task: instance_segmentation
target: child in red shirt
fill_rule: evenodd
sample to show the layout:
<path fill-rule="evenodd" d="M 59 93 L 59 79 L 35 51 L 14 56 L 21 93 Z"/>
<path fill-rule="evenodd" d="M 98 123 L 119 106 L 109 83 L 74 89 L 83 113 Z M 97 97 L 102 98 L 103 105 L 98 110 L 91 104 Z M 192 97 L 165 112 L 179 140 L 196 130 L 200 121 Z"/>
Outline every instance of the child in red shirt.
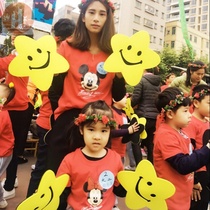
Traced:
<path fill-rule="evenodd" d="M 176 210 L 181 208 L 183 210 L 189 210 L 190 206 L 190 198 L 193 187 L 193 182 L 194 176 L 193 172 L 205 165 L 209 163 L 210 159 L 210 143 L 208 143 L 200 149 L 193 151 L 193 148 L 190 139 L 182 129 L 188 125 L 191 119 L 191 115 L 189 109 L 191 102 L 190 98 L 184 96 L 180 89 L 173 87 L 169 87 L 159 94 L 156 100 L 156 106 L 159 112 L 162 112 L 162 117 L 164 118 L 164 122 L 161 123 L 156 131 L 154 141 L 154 166 L 158 177 L 163 178 L 173 183 L 176 188 L 176 192 L 173 196 L 166 200 L 167 204 L 169 210 Z"/>
<path fill-rule="evenodd" d="M 0 146 L 0 178 L 3 173 L 4 173 L 12 158 L 12 154 L 14 145 L 14 137 L 13 133 L 12 126 L 8 112 L 9 111 L 3 110 L 2 111 L 2 107 L 10 102 L 13 98 L 15 94 L 15 90 L 12 83 L 8 85 L 0 83 Z M 6 200 L 3 198 L 4 190 L 1 184 L 0 185 L 0 208 L 5 208 L 8 204 Z"/>
<path fill-rule="evenodd" d="M 102 100 L 88 103 L 82 110 L 78 118 L 76 118 L 68 133 L 69 151 L 72 152 L 65 156 L 58 169 L 57 176 L 64 174 L 69 174 L 69 182 L 68 186 L 72 188 L 67 200 L 68 204 L 67 209 L 103 209 L 112 210 L 115 204 L 115 194 L 124 197 L 126 193 L 123 187 L 119 183 L 117 179 L 117 175 L 119 171 L 123 170 L 123 166 L 121 160 L 120 155 L 114 151 L 107 148 L 110 138 L 111 129 L 115 128 L 116 123 L 113 119 L 112 111 L 108 105 Z"/>
<path fill-rule="evenodd" d="M 209 129 L 210 124 L 208 119 L 206 119 L 210 117 L 210 86 L 206 85 L 202 84 L 204 85 L 199 85 L 194 87 L 192 95 L 193 99 L 193 110 L 191 122 L 189 124 L 184 130 L 188 133 L 189 137 L 195 140 L 196 144 L 196 149 L 200 149 L 203 145 L 203 135 L 206 130 Z M 190 210 L 206 210 L 208 209 L 209 195 L 208 183 L 210 178 L 208 175 L 206 166 L 204 166 L 196 171 L 195 173 L 195 177 L 193 190 Z"/>

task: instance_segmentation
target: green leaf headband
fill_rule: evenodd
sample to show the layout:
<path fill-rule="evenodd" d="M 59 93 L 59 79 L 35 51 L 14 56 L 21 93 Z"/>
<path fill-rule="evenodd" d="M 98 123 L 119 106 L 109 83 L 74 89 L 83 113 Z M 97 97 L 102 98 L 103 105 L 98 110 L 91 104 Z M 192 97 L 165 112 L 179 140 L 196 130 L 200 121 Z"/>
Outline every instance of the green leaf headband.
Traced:
<path fill-rule="evenodd" d="M 210 89 L 203 89 L 199 92 L 196 92 L 192 98 L 195 99 L 199 99 L 199 98 L 208 94 L 210 94 Z"/>
<path fill-rule="evenodd" d="M 163 108 L 163 112 L 165 112 L 171 110 L 179 104 L 179 105 L 182 104 L 185 98 L 183 94 L 184 93 L 182 93 L 175 96 L 177 97 L 173 100 L 170 100 L 169 104 L 168 104 Z"/>

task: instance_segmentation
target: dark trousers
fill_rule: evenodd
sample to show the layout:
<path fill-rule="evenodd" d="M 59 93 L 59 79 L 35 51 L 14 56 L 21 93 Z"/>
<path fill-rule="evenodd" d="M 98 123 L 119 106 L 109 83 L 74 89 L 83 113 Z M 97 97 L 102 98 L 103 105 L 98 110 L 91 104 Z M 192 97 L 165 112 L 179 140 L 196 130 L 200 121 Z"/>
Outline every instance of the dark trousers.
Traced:
<path fill-rule="evenodd" d="M 210 193 L 207 186 L 208 184 L 208 173 L 205 171 L 200 171 L 202 172 L 197 172 L 196 175 L 197 179 L 200 183 L 202 187 L 201 196 L 201 200 L 198 200 L 197 202 L 193 200 L 191 200 L 191 205 L 190 210 L 208 210 L 209 194 Z"/>
<path fill-rule="evenodd" d="M 13 152 L 13 156 L 11 161 L 7 168 L 6 173 L 6 179 L 5 183 L 4 188 L 6 191 L 11 191 L 14 187 L 14 185 L 16 177 L 18 165 L 17 158 L 20 155 L 22 155 L 24 150 L 28 132 L 28 127 L 29 129 L 28 122 L 28 110 L 18 111 L 11 110 L 9 113 L 12 125 L 15 141 Z"/>
<path fill-rule="evenodd" d="M 46 134 L 45 139 L 46 143 L 49 145 L 48 150 L 47 165 L 47 169 L 49 169 L 55 172 L 56 173 L 60 164 L 63 159 L 68 153 L 68 146 L 66 138 L 69 126 L 73 121 L 78 116 L 81 111 L 80 109 L 71 109 L 61 114 L 55 121 L 51 130 Z M 60 204 L 58 208 L 58 210 L 65 210 L 67 205 L 67 197 L 69 193 L 69 189 L 67 188 L 66 188 L 60 197 Z"/>
<path fill-rule="evenodd" d="M 37 159 L 35 164 L 35 168 L 31 173 L 31 177 L 29 183 L 27 194 L 27 197 L 29 197 L 37 190 L 41 179 L 47 168 L 47 162 L 48 146 L 44 141 L 44 137 L 48 130 L 43 128 L 38 125 L 37 126 L 37 133 L 39 140 L 38 144 Z"/>

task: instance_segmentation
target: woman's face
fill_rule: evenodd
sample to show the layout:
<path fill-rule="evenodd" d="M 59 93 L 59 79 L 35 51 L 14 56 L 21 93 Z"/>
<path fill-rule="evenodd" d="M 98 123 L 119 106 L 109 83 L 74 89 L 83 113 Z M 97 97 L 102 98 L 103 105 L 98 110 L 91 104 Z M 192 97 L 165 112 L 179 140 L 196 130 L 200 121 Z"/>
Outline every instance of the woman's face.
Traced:
<path fill-rule="evenodd" d="M 87 29 L 90 33 L 99 33 L 102 29 L 106 21 L 107 17 L 107 11 L 104 5 L 99 1 L 93 1 L 88 7 L 83 18 L 83 22 L 84 22 Z"/>
<path fill-rule="evenodd" d="M 205 74 L 205 69 L 199 69 L 196 71 L 190 71 L 191 75 L 191 81 L 194 83 L 199 83 L 201 81 Z"/>

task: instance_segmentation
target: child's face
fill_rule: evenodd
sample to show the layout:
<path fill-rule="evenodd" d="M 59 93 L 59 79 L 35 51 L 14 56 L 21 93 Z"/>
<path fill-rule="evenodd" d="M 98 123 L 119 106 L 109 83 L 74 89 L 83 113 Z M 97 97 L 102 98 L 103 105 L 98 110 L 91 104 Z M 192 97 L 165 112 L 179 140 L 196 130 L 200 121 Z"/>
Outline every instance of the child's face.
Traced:
<path fill-rule="evenodd" d="M 119 101 L 113 103 L 115 103 L 115 104 L 118 109 L 122 109 L 126 107 L 127 100 L 127 96 L 125 94 L 124 98 Z"/>
<path fill-rule="evenodd" d="M 191 120 L 191 115 L 189 111 L 189 106 L 181 106 L 176 112 L 172 112 L 172 119 L 171 124 L 172 122 L 172 127 L 173 127 L 178 130 L 181 128 L 186 127 L 189 123 Z"/>
<path fill-rule="evenodd" d="M 87 124 L 82 128 L 84 129 L 80 129 L 80 131 L 84 138 L 85 145 L 85 150 L 88 151 L 89 155 L 95 155 L 100 154 L 101 150 L 102 152 L 104 148 L 107 144 L 109 139 L 110 133 L 110 128 L 111 127 L 107 126 L 100 121 L 99 121 L 96 123 Z"/>
<path fill-rule="evenodd" d="M 195 112 L 200 115 L 201 118 L 210 117 L 210 95 L 206 95 L 203 100 L 200 101 L 200 102 L 196 100 L 195 99 L 193 103 L 195 108 L 194 109 Z"/>

